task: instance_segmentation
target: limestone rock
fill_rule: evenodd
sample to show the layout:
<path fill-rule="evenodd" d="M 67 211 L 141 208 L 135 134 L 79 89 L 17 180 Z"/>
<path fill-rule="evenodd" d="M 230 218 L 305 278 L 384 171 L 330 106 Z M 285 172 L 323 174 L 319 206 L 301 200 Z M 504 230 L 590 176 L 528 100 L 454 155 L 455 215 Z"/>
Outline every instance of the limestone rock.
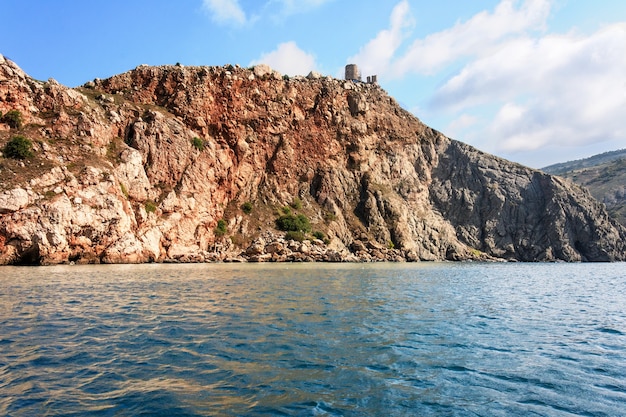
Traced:
<path fill-rule="evenodd" d="M 324 76 L 320 73 L 315 71 L 311 71 L 306 77 L 308 79 L 313 80 L 322 78 Z"/>
<path fill-rule="evenodd" d="M 253 72 L 254 76 L 257 77 L 261 78 L 269 74 L 271 75 L 273 71 L 268 65 L 264 64 L 259 64 L 255 66 L 254 65 Z"/>
<path fill-rule="evenodd" d="M 10 191 L 6 191 L 0 194 L 0 214 L 11 213 L 19 210 L 29 205 L 30 200 L 27 191 L 21 188 L 16 188 Z"/>

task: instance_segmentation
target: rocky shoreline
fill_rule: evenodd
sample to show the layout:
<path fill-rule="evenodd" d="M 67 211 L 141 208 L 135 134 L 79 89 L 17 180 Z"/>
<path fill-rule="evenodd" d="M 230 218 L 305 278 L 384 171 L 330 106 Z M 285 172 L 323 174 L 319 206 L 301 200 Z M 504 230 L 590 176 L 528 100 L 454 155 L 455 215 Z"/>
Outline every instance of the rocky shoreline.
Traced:
<path fill-rule="evenodd" d="M 364 242 L 357 240 L 351 246 L 352 252 L 347 250 L 338 250 L 330 248 L 320 239 L 298 241 L 284 238 L 279 234 L 271 232 L 266 232 L 261 236 L 257 237 L 245 251 L 240 252 L 218 251 L 205 253 L 204 261 L 211 262 L 328 262 L 336 263 L 343 262 L 395 262 L 418 261 L 401 250 L 386 248 L 375 242 L 368 241 Z M 182 262 L 194 261 L 185 257 Z"/>

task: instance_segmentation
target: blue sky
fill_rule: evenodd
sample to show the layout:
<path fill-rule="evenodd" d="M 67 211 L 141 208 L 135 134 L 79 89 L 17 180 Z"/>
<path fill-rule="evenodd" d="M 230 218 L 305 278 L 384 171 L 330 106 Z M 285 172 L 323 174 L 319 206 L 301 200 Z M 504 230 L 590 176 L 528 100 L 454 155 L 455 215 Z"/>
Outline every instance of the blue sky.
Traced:
<path fill-rule="evenodd" d="M 146 64 L 222 65 L 266 63 L 282 73 L 306 75 L 311 70 L 342 78 L 345 63 L 357 63 L 364 75 L 377 74 L 380 85 L 424 122 L 450 136 L 483 150 L 535 168 L 611 150 L 626 148 L 626 0 L 439 0 L 183 0 L 107 0 L 81 1 L 59 0 L 0 0 L 0 53 L 13 60 L 34 78 L 45 80 L 51 77 L 66 85 L 76 86 L 96 77 L 103 78 Z"/>

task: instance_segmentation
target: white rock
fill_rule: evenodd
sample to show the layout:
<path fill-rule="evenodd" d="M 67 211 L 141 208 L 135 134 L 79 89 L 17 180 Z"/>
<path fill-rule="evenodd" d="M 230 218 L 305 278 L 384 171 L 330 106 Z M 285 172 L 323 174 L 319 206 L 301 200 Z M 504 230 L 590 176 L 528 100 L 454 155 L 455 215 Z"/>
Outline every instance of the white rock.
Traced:
<path fill-rule="evenodd" d="M 255 66 L 254 65 L 253 72 L 256 77 L 262 77 L 267 74 L 270 74 L 274 71 L 268 65 L 264 64 L 260 64 Z"/>
<path fill-rule="evenodd" d="M 21 188 L 17 188 L 9 191 L 6 191 L 0 195 L 0 213 L 7 213 L 14 212 L 23 208 L 29 205 L 29 197 L 27 191 Z"/>
<path fill-rule="evenodd" d="M 123 163 L 118 166 L 116 173 L 120 181 L 125 187 L 128 193 L 129 197 L 142 201 L 147 199 L 147 193 L 150 188 L 150 184 L 144 169 L 143 166 L 141 153 L 134 149 L 127 149 L 122 152 L 121 157 Z"/>

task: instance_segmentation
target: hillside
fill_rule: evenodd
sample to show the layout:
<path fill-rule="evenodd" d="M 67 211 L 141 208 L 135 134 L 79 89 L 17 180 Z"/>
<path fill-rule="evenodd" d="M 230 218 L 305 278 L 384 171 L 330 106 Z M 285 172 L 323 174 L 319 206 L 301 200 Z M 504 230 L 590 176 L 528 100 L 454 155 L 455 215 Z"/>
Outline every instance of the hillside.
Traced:
<path fill-rule="evenodd" d="M 622 224 L 626 226 L 626 150 L 618 150 L 597 155 L 587 158 L 553 165 L 543 168 L 544 172 L 566 178 L 588 189 L 595 198 L 605 204 L 610 214 Z"/>
<path fill-rule="evenodd" d="M 318 76 L 287 78 L 262 65 L 253 68 L 225 67 L 141 66 L 122 74 L 71 89 L 51 80 L 43 82 L 32 79 L 15 64 L 0 56 L 0 112 L 21 115 L 19 126 L 5 117 L 0 125 L 0 146 L 5 152 L 0 173 L 0 264 L 22 264 L 241 261 L 517 260 L 522 261 L 610 261 L 626 259 L 626 229 L 611 219 L 604 208 L 585 190 L 559 178 L 484 153 L 429 128 L 402 108 L 377 85 Z M 9 158 L 6 145 L 20 135 L 33 142 L 32 156 L 24 159 Z"/>

